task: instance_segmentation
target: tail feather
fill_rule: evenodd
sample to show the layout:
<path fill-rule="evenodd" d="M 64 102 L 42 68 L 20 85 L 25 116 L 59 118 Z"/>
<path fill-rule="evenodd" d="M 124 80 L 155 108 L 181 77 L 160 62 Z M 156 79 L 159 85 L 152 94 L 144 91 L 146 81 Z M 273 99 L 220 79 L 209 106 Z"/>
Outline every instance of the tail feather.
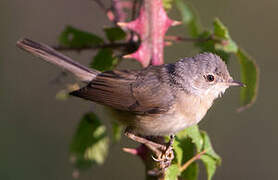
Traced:
<path fill-rule="evenodd" d="M 56 65 L 63 68 L 68 71 L 72 73 L 81 80 L 85 82 L 89 82 L 96 77 L 96 75 L 101 72 L 96 70 L 90 69 L 82 65 L 68 57 L 62 54 L 50 47 L 46 45 L 39 43 L 33 41 L 25 38 L 17 42 L 17 46 L 26 51 L 30 53 L 43 59 L 48 62 Z"/>

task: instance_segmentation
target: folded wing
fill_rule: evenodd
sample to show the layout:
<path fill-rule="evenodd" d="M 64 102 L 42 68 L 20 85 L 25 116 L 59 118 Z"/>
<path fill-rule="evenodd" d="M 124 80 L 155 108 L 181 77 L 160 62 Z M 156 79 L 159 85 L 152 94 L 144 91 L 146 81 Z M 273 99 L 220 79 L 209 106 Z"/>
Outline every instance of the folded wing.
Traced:
<path fill-rule="evenodd" d="M 117 70 L 104 72 L 97 75 L 98 76 L 85 87 L 71 93 L 71 95 L 77 96 L 85 99 L 109 106 L 114 108 L 118 110 L 130 111 L 136 114 L 154 114 L 168 111 L 168 110 L 172 104 L 174 98 L 173 93 L 169 87 L 168 83 L 166 83 L 167 79 L 167 74 L 162 72 L 161 68 L 155 67 L 152 67 L 139 71 L 126 70 L 122 71 Z"/>

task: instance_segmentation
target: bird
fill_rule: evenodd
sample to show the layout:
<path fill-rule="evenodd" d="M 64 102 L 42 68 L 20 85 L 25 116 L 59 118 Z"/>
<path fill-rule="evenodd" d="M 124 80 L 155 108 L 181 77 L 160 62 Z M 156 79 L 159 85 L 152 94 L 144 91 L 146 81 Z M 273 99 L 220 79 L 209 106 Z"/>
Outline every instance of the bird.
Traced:
<path fill-rule="evenodd" d="M 102 72 L 86 67 L 46 45 L 26 38 L 17 41 L 17 46 L 34 55 L 37 56 L 70 72 L 86 84 L 85 86 L 70 93 L 70 95 L 98 103 L 106 106 L 113 110 L 116 118 L 127 127 L 125 133 L 129 138 L 145 144 L 160 157 L 158 161 L 170 160 L 173 156 L 171 147 L 174 138 L 174 134 L 201 121 L 213 103 L 215 99 L 222 96 L 226 89 L 232 86 L 246 86 L 242 83 L 234 80 L 231 76 L 224 61 L 216 54 L 206 52 L 190 57 L 183 58 L 173 63 L 156 66 L 151 65 L 145 68 L 137 70 L 113 70 Z M 171 135 L 168 146 L 162 146 L 158 143 L 152 142 L 143 137 L 154 136 L 164 136 Z M 161 152 L 163 148 L 164 153 Z M 171 156 L 171 158 L 166 157 Z"/>

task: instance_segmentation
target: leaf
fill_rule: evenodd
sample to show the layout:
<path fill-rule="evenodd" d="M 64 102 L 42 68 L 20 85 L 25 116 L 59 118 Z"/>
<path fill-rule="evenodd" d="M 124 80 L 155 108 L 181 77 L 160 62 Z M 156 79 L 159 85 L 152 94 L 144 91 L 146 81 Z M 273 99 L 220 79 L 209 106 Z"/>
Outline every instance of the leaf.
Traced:
<path fill-rule="evenodd" d="M 199 167 L 197 163 L 198 162 L 194 162 L 189 165 L 191 166 L 188 166 L 186 170 L 181 173 L 181 175 L 182 179 L 191 180 L 198 180 Z"/>
<path fill-rule="evenodd" d="M 113 121 L 112 125 L 113 139 L 114 142 L 118 142 L 121 138 L 121 135 L 123 131 L 123 125 L 122 125 L 115 121 Z"/>
<path fill-rule="evenodd" d="M 241 80 L 246 86 L 245 88 L 241 88 L 240 97 L 242 107 L 237 110 L 241 111 L 245 109 L 254 103 L 256 99 L 258 88 L 259 74 L 259 70 L 256 64 L 253 59 L 246 54 L 242 49 L 238 49 L 236 55 L 238 59 L 240 64 L 241 76 Z"/>
<path fill-rule="evenodd" d="M 173 0 L 162 0 L 164 9 L 167 11 L 171 9 L 172 7 Z"/>
<path fill-rule="evenodd" d="M 182 144 L 180 138 L 176 137 L 174 143 L 173 142 L 173 147 L 175 154 L 175 160 L 179 165 L 183 164 L 184 148 L 183 150 Z"/>
<path fill-rule="evenodd" d="M 104 28 L 105 33 L 107 38 L 110 42 L 118 41 L 119 40 L 123 40 L 126 36 L 125 32 L 120 28 L 118 27 L 114 27 L 110 28 Z"/>
<path fill-rule="evenodd" d="M 210 180 L 211 180 L 216 170 L 216 166 L 217 162 L 216 163 L 215 159 L 208 155 L 205 154 L 200 157 L 200 158 L 204 164 L 206 168 L 207 175 L 207 179 Z"/>
<path fill-rule="evenodd" d="M 215 19 L 213 23 L 213 33 L 209 32 L 210 31 L 205 31 L 198 36 L 198 38 L 202 41 L 195 43 L 196 46 L 200 48 L 202 52 L 210 52 L 214 53 L 218 55 L 227 63 L 230 58 L 231 53 L 236 53 L 238 48 L 236 44 L 231 38 L 229 34 L 228 30 L 224 25 L 219 19 Z"/>
<path fill-rule="evenodd" d="M 61 100 L 67 100 L 69 98 L 69 94 L 67 90 L 63 89 L 59 91 L 56 93 L 56 99 Z"/>
<path fill-rule="evenodd" d="M 224 50 L 216 49 L 215 46 L 216 42 L 210 37 L 212 37 L 212 33 L 208 31 L 204 31 L 204 32 L 200 34 L 198 38 L 203 40 L 204 41 L 197 42 L 196 41 L 195 46 L 199 47 L 201 50 L 201 52 L 211 52 L 216 54 L 220 56 L 222 60 L 224 60 L 227 64 L 230 57 L 230 53 L 225 52 Z"/>
<path fill-rule="evenodd" d="M 165 175 L 165 180 L 177 180 L 177 179 L 180 174 L 179 168 L 177 164 L 173 164 L 166 170 Z"/>
<path fill-rule="evenodd" d="M 102 44 L 103 42 L 102 38 L 94 34 L 77 29 L 71 26 L 67 26 L 61 34 L 59 38 L 59 43 L 64 46 L 68 47 L 75 48 L 89 47 Z"/>
<path fill-rule="evenodd" d="M 217 165 L 220 165 L 221 161 L 221 157 L 215 152 L 212 146 L 210 139 L 208 135 L 205 131 L 201 131 L 201 133 L 203 140 L 203 146 L 202 150 L 206 150 L 206 153 L 205 154 L 210 156 L 211 157 L 216 161 Z"/>
<path fill-rule="evenodd" d="M 191 126 L 182 131 L 177 134 L 177 137 L 180 138 L 188 137 L 192 139 L 192 141 L 196 146 L 198 152 L 200 152 L 203 146 L 203 139 L 201 135 L 199 130 L 198 125 L 193 125 L 195 126 Z"/>
<path fill-rule="evenodd" d="M 212 146 L 211 142 L 207 133 L 203 131 L 200 131 L 203 139 L 203 144 L 202 151 L 205 150 L 206 152 L 200 158 L 203 162 L 205 165 L 207 173 L 208 179 L 209 180 L 211 179 L 214 174 L 216 170 L 216 166 L 221 164 L 221 159 L 219 155 L 217 154 L 216 153 L 212 147 Z"/>
<path fill-rule="evenodd" d="M 113 53 L 112 49 L 108 48 L 102 48 L 104 49 L 100 49 L 97 54 L 94 58 L 92 63 L 91 64 L 91 68 L 96 69 L 100 71 L 105 71 L 113 69 L 116 64 L 117 64 L 118 60 L 117 58 L 113 57 Z"/>
<path fill-rule="evenodd" d="M 214 38 L 215 38 L 220 41 L 218 42 L 216 41 L 215 45 L 215 49 L 220 50 L 222 50 L 228 53 L 236 53 L 238 48 L 236 44 L 231 38 L 228 31 L 227 27 L 217 18 L 216 18 L 213 23 L 214 29 Z"/>
<path fill-rule="evenodd" d="M 230 37 L 227 29 L 221 21 L 217 18 L 216 18 L 213 23 L 214 27 L 214 35 L 217 37 L 222 38 L 228 40 Z"/>
<path fill-rule="evenodd" d="M 176 146 L 174 142 L 175 157 L 179 166 L 181 167 L 184 164 L 195 155 L 195 151 L 196 147 L 195 144 L 193 144 L 191 139 L 189 137 L 185 137 L 179 138 L 177 137 L 175 142 L 177 143 Z M 185 171 L 181 172 L 181 176 L 183 179 L 196 180 L 198 179 L 198 170 L 199 172 L 198 164 L 195 162 L 193 162 L 187 167 Z"/>
<path fill-rule="evenodd" d="M 186 3 L 182 0 L 175 0 L 176 4 L 177 7 L 182 17 L 182 22 L 186 25 L 189 30 L 189 35 L 190 33 L 191 37 L 198 37 L 201 31 L 201 25 L 199 21 L 199 19 L 196 12 L 193 8 L 188 2 Z"/>
<path fill-rule="evenodd" d="M 202 131 L 200 131 L 197 125 L 193 126 L 192 126 L 177 134 L 176 141 L 174 142 L 175 158 L 176 162 L 181 166 L 185 163 L 196 154 L 195 149 L 196 146 L 197 152 L 202 152 L 200 151 L 206 150 L 205 156 L 209 156 L 209 158 L 204 158 L 205 163 L 209 177 L 212 177 L 216 169 L 216 165 L 219 165 L 221 162 L 221 158 L 215 152 L 212 147 L 209 137 L 206 132 Z M 181 177 L 184 179 L 197 180 L 198 176 L 198 164 L 194 161 L 185 171 L 181 173 Z M 202 157 L 205 155 L 201 156 Z"/>
<path fill-rule="evenodd" d="M 109 141 L 106 130 L 106 126 L 102 125 L 97 116 L 93 113 L 88 113 L 83 116 L 83 117 L 72 140 L 72 142 L 70 146 L 70 152 L 74 158 L 74 164 L 77 168 L 82 169 L 90 167 L 94 164 L 103 164 L 106 158 L 108 153 Z"/>

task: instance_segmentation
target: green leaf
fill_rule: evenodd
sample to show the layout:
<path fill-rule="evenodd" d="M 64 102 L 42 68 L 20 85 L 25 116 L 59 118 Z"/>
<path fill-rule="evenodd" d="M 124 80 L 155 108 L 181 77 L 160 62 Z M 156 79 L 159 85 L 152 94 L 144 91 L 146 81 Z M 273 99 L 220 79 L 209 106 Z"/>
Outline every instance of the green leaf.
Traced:
<path fill-rule="evenodd" d="M 102 44 L 103 42 L 102 38 L 94 34 L 77 29 L 71 26 L 67 26 L 61 34 L 59 38 L 59 43 L 64 46 L 68 47 L 75 48 L 89 47 Z"/>
<path fill-rule="evenodd" d="M 194 143 L 193 145 L 191 138 L 184 136 L 180 137 L 176 137 L 176 140 L 175 140 L 173 145 L 175 153 L 175 161 L 180 167 L 184 164 L 190 159 L 194 156 L 196 147 Z M 198 168 L 198 164 L 195 162 L 194 162 L 188 166 L 185 171 L 181 172 L 181 176 L 183 179 L 196 180 L 198 179 L 198 173 L 199 169 Z"/>
<path fill-rule="evenodd" d="M 56 93 L 56 99 L 61 100 L 67 100 L 69 97 L 69 92 L 67 90 L 63 89 L 61 90 L 60 91 Z"/>
<path fill-rule="evenodd" d="M 205 154 L 200 157 L 200 158 L 204 164 L 206 168 L 207 175 L 207 179 L 210 180 L 211 180 L 216 170 L 216 165 L 217 163 L 215 159 L 208 155 Z"/>
<path fill-rule="evenodd" d="M 173 0 L 163 0 L 163 6 L 166 11 L 170 10 L 172 7 Z"/>
<path fill-rule="evenodd" d="M 114 142 L 118 142 L 121 138 L 121 135 L 123 131 L 123 125 L 122 125 L 119 123 L 115 121 L 113 121 L 112 126 L 113 136 L 113 140 Z"/>
<path fill-rule="evenodd" d="M 113 42 L 119 40 L 123 40 L 126 36 L 126 34 L 121 28 L 117 27 L 114 27 L 110 28 L 104 28 L 105 33 L 107 38 L 110 42 Z"/>
<path fill-rule="evenodd" d="M 83 117 L 72 140 L 72 142 L 70 146 L 70 152 L 74 158 L 74 164 L 77 168 L 82 169 L 90 167 L 94 164 L 103 164 L 106 158 L 108 153 L 109 141 L 106 130 L 106 127 L 103 125 L 101 123 L 97 116 L 93 113 L 88 113 L 83 116 Z"/>
<path fill-rule="evenodd" d="M 184 152 L 183 154 L 184 150 L 182 146 L 181 141 L 178 137 L 176 138 L 175 139 L 175 140 L 173 144 L 173 148 L 175 153 L 175 160 L 179 165 L 183 164 L 183 158 Z"/>
<path fill-rule="evenodd" d="M 243 110 L 248 107 L 254 103 L 257 95 L 258 86 L 259 74 L 259 70 L 256 64 L 252 58 L 248 55 L 241 49 L 238 49 L 236 55 L 238 59 L 240 64 L 241 76 L 241 81 L 247 86 L 243 88 L 241 88 L 240 98 L 242 107 L 240 109 L 239 107 L 239 111 Z"/>
<path fill-rule="evenodd" d="M 227 28 L 218 18 L 216 18 L 213 23 L 214 31 L 214 38 L 219 41 L 218 42 L 216 41 L 215 45 L 215 49 L 220 50 L 222 50 L 228 53 L 236 53 L 238 48 L 236 44 L 231 38 L 229 34 L 229 32 Z"/>
<path fill-rule="evenodd" d="M 200 34 L 198 38 L 203 40 L 204 41 L 197 42 L 196 41 L 195 46 L 199 47 L 201 50 L 201 52 L 210 52 L 214 53 L 218 55 L 219 55 L 227 64 L 230 57 L 230 53 L 226 52 L 222 49 L 223 50 L 215 48 L 216 41 L 211 38 L 212 37 L 212 33 L 208 31 L 204 31 L 204 32 Z"/>
<path fill-rule="evenodd" d="M 114 57 L 113 58 L 113 53 L 112 49 L 108 48 L 102 48 L 104 49 L 100 49 L 97 54 L 94 58 L 92 63 L 91 64 L 91 68 L 97 69 L 97 70 L 101 71 L 105 71 L 113 69 L 116 64 L 118 63 L 118 59 Z"/>
<path fill-rule="evenodd" d="M 194 162 L 189 165 L 191 166 L 188 166 L 186 170 L 181 173 L 181 175 L 182 179 L 191 180 L 198 180 L 199 167 L 197 163 L 198 162 Z"/>
<path fill-rule="evenodd" d="M 186 3 L 182 0 L 175 0 L 176 4 L 177 7 L 182 17 L 182 21 L 187 27 L 191 36 L 194 37 L 198 37 L 200 33 L 202 28 L 200 24 L 199 19 L 196 12 L 193 8 L 188 2 Z"/>
<path fill-rule="evenodd" d="M 214 53 L 218 55 L 227 63 L 230 58 L 231 54 L 232 53 L 236 53 L 238 49 L 237 45 L 236 44 L 231 38 L 229 34 L 228 30 L 224 25 L 219 19 L 215 19 L 213 23 L 213 33 L 209 32 L 210 31 L 205 31 L 198 36 L 198 38 L 202 41 L 200 41 L 194 44 L 201 49 L 201 52 L 210 52 Z"/>
<path fill-rule="evenodd" d="M 209 156 L 209 158 L 205 157 L 204 159 L 208 174 L 209 177 L 211 178 L 214 173 L 216 169 L 216 165 L 219 165 L 221 162 L 221 158 L 215 152 L 212 147 L 211 141 L 210 141 L 209 137 L 206 132 L 202 131 L 200 131 L 197 125 L 193 126 L 192 126 L 177 134 L 176 140 L 173 145 L 175 153 L 175 159 L 177 163 L 181 166 L 185 163 L 196 154 L 195 149 L 196 148 L 197 149 L 197 153 L 206 150 L 206 154 L 202 156 Z M 198 178 L 198 164 L 194 161 L 186 170 L 181 173 L 181 177 L 184 179 L 197 180 Z"/>
<path fill-rule="evenodd" d="M 193 125 L 195 126 L 191 126 L 182 131 L 177 134 L 177 137 L 180 138 L 188 137 L 192 139 L 192 141 L 196 146 L 198 152 L 200 152 L 203 146 L 203 139 L 201 135 L 199 130 L 198 125 Z"/>
<path fill-rule="evenodd" d="M 205 131 L 201 131 L 201 133 L 203 140 L 204 144 L 203 142 L 203 150 L 206 150 L 206 153 L 205 154 L 210 156 L 211 157 L 216 161 L 217 165 L 220 165 L 221 161 L 221 157 L 215 152 L 212 146 L 210 139 L 208 135 Z"/>
<path fill-rule="evenodd" d="M 227 29 L 221 21 L 217 18 L 216 18 L 213 23 L 214 29 L 214 35 L 217 37 L 222 38 L 227 40 L 230 39 L 229 33 Z"/>
<path fill-rule="evenodd" d="M 180 175 L 180 171 L 178 166 L 177 164 L 173 164 L 166 170 L 165 175 L 165 180 L 177 180 L 178 176 Z"/>

